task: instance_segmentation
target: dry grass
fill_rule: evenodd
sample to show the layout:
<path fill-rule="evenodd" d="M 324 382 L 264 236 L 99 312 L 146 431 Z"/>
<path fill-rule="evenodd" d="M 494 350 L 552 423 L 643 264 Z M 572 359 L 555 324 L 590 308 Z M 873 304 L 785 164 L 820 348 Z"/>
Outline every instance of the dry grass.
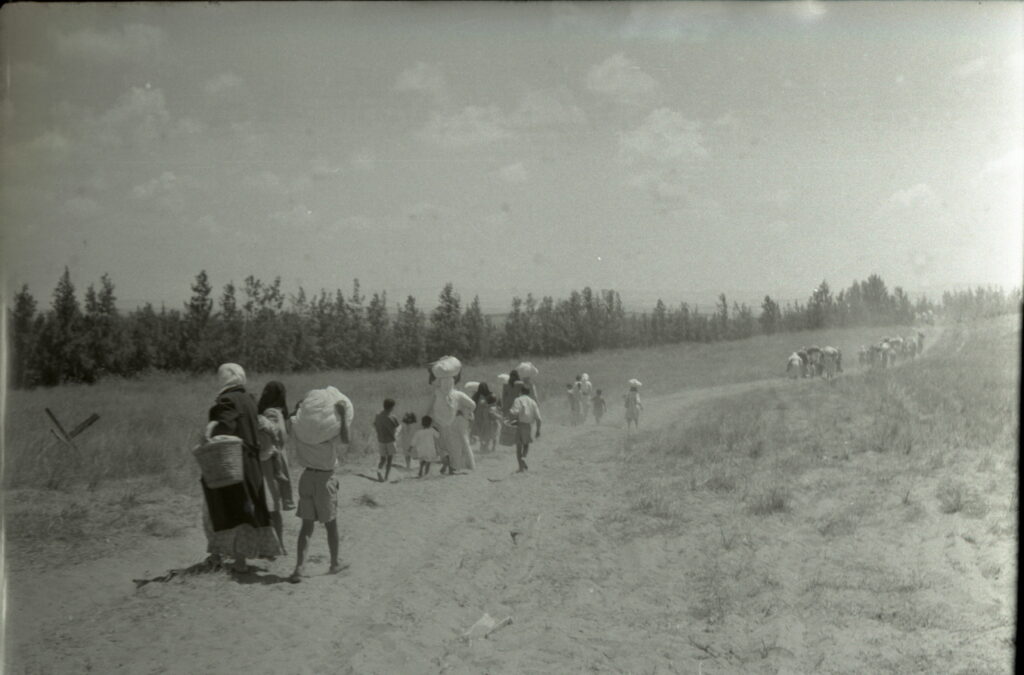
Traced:
<path fill-rule="evenodd" d="M 213 376 L 156 374 L 135 380 L 109 379 L 94 385 L 69 385 L 56 388 L 12 392 L 8 400 L 4 476 L 4 487 L 41 487 L 65 491 L 78 484 L 95 489 L 105 481 L 151 475 L 183 491 L 195 483 L 199 475 L 190 455 L 218 387 Z M 835 344 L 850 353 L 884 329 L 876 328 L 765 336 L 729 343 L 687 344 L 646 349 L 610 350 L 569 357 L 534 360 L 542 373 L 538 379 L 541 402 L 555 420 L 565 407 L 563 385 L 582 372 L 588 372 L 596 387 L 602 388 L 609 405 L 608 420 L 621 420 L 621 398 L 629 378 L 637 377 L 645 383 L 644 395 L 655 396 L 686 389 L 784 376 L 785 357 L 797 346 L 810 343 Z M 428 404 L 429 391 L 422 368 L 382 372 L 348 371 L 282 375 L 250 373 L 250 390 L 257 394 L 265 382 L 276 379 L 286 384 L 290 405 L 309 389 L 333 384 L 351 397 L 357 410 L 351 452 L 355 455 L 376 451 L 370 445 L 372 419 L 384 397 L 396 398 L 399 414 L 409 411 L 421 414 Z M 44 407 L 54 411 L 67 429 L 94 412 L 102 418 L 77 439 L 78 452 L 61 445 L 50 434 Z M 488 381 L 496 387 L 497 374 L 515 366 L 516 360 L 466 364 L 463 381 Z M 745 430 L 734 428 L 735 437 L 726 441 L 742 445 Z"/>
<path fill-rule="evenodd" d="M 1012 653 L 1012 602 L 1016 544 L 1019 335 L 1013 318 L 968 327 L 952 326 L 924 358 L 895 369 L 839 378 L 832 387 L 791 383 L 710 402 L 682 411 L 678 422 L 637 442 L 625 479 L 645 473 L 643 461 L 659 472 L 659 484 L 643 483 L 633 517 L 661 514 L 660 537 L 689 537 L 701 542 L 700 555 L 687 560 L 689 615 L 704 622 L 707 644 L 737 644 L 746 627 L 789 616 L 814 629 L 817 646 L 782 670 L 805 672 L 921 672 L 936 669 L 977 672 L 1004 671 Z M 666 505 L 657 485 L 672 485 L 673 476 L 684 477 L 690 490 L 673 492 Z M 862 650 L 845 662 L 841 647 L 866 643 L 872 644 L 869 661 Z M 627 536 L 650 536 L 650 531 L 626 521 L 620 530 Z M 989 632 L 970 632 L 971 642 L 960 639 L 967 626 L 988 626 Z M 955 653 L 941 650 L 951 639 L 961 645 Z M 992 586 L 979 595 L 977 578 Z M 792 580 L 777 593 L 778 578 Z M 1005 602 L 992 604 L 992 594 L 1005 596 Z M 764 653 L 773 653 L 766 638 Z"/>

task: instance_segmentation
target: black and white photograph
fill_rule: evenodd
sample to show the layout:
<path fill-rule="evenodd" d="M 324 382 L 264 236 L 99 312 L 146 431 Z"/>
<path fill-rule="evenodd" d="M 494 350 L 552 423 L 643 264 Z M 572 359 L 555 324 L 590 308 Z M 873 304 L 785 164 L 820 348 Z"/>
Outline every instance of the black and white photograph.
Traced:
<path fill-rule="evenodd" d="M 0 487 L 0 672 L 13 675 L 204 673 L 492 674 L 1010 674 L 1016 669 L 1021 341 L 1024 253 L 1024 2 L 639 0 L 631 2 L 10 2 L 0 6 L 0 282 L 2 357 Z"/>

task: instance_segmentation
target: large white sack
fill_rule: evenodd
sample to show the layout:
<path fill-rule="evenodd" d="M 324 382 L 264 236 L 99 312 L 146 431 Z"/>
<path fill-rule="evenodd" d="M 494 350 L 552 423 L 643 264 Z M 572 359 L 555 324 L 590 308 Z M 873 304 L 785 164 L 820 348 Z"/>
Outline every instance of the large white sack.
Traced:
<path fill-rule="evenodd" d="M 475 394 L 479 388 L 479 382 L 472 381 L 466 382 L 463 386 L 464 390 L 471 396 Z"/>
<path fill-rule="evenodd" d="M 349 398 L 333 387 L 309 391 L 302 401 L 297 412 L 292 418 L 292 433 L 301 441 L 308 444 L 318 444 L 340 436 L 340 419 L 335 410 L 335 404 L 339 401 L 345 402 L 347 426 L 350 430 L 354 419 L 354 408 Z"/>
<path fill-rule="evenodd" d="M 431 365 L 431 371 L 436 378 L 447 377 L 455 377 L 461 371 L 462 365 L 460 361 L 455 356 L 445 356 L 440 359 Z"/>
<path fill-rule="evenodd" d="M 529 379 L 537 376 L 539 372 L 537 368 L 530 362 L 522 362 L 515 369 L 521 379 Z"/>

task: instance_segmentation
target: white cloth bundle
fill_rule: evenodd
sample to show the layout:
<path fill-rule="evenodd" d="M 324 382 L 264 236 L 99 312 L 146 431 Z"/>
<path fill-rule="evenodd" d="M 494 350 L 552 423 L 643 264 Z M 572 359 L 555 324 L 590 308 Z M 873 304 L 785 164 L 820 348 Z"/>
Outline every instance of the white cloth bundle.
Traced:
<path fill-rule="evenodd" d="M 471 396 L 474 395 L 477 391 L 479 387 L 479 382 L 471 381 L 467 382 L 463 385 L 463 389 Z"/>
<path fill-rule="evenodd" d="M 628 384 L 633 387 L 637 387 L 638 388 L 642 386 L 642 384 L 638 379 L 634 378 L 629 380 Z"/>
<path fill-rule="evenodd" d="M 461 362 L 454 356 L 444 356 L 431 365 L 431 371 L 436 378 L 449 377 L 453 378 L 458 375 L 461 370 L 462 366 Z"/>
<path fill-rule="evenodd" d="M 345 414 L 347 426 L 350 430 L 354 419 L 354 408 L 350 399 L 331 385 L 323 389 L 318 389 L 308 392 L 302 401 L 297 412 L 292 418 L 292 432 L 302 442 L 313 445 L 325 442 L 340 435 L 341 421 L 335 410 L 335 404 L 340 401 L 344 402 L 346 410 Z"/>
<path fill-rule="evenodd" d="M 511 376 L 507 373 L 502 373 L 497 376 L 498 379 L 503 385 L 508 383 Z"/>
<path fill-rule="evenodd" d="M 522 362 L 515 369 L 521 379 L 529 379 L 537 376 L 539 372 L 537 368 L 530 362 Z"/>

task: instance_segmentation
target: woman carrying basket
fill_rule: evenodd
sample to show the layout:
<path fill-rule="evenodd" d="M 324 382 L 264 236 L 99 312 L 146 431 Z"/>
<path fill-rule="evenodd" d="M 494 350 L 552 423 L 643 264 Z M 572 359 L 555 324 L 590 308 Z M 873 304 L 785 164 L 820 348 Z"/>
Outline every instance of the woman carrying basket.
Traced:
<path fill-rule="evenodd" d="M 233 569 L 238 572 L 248 571 L 247 558 L 272 558 L 285 552 L 272 526 L 267 505 L 258 436 L 258 418 L 256 402 L 245 390 L 246 377 L 243 369 L 236 364 L 229 363 L 219 366 L 218 377 L 221 387 L 215 403 L 209 412 L 206 434 L 208 439 L 222 435 L 233 436 L 242 440 L 242 482 L 215 488 L 209 487 L 205 478 L 201 480 L 207 508 L 204 519 L 208 543 L 208 552 L 215 558 L 231 555 L 235 562 Z"/>

